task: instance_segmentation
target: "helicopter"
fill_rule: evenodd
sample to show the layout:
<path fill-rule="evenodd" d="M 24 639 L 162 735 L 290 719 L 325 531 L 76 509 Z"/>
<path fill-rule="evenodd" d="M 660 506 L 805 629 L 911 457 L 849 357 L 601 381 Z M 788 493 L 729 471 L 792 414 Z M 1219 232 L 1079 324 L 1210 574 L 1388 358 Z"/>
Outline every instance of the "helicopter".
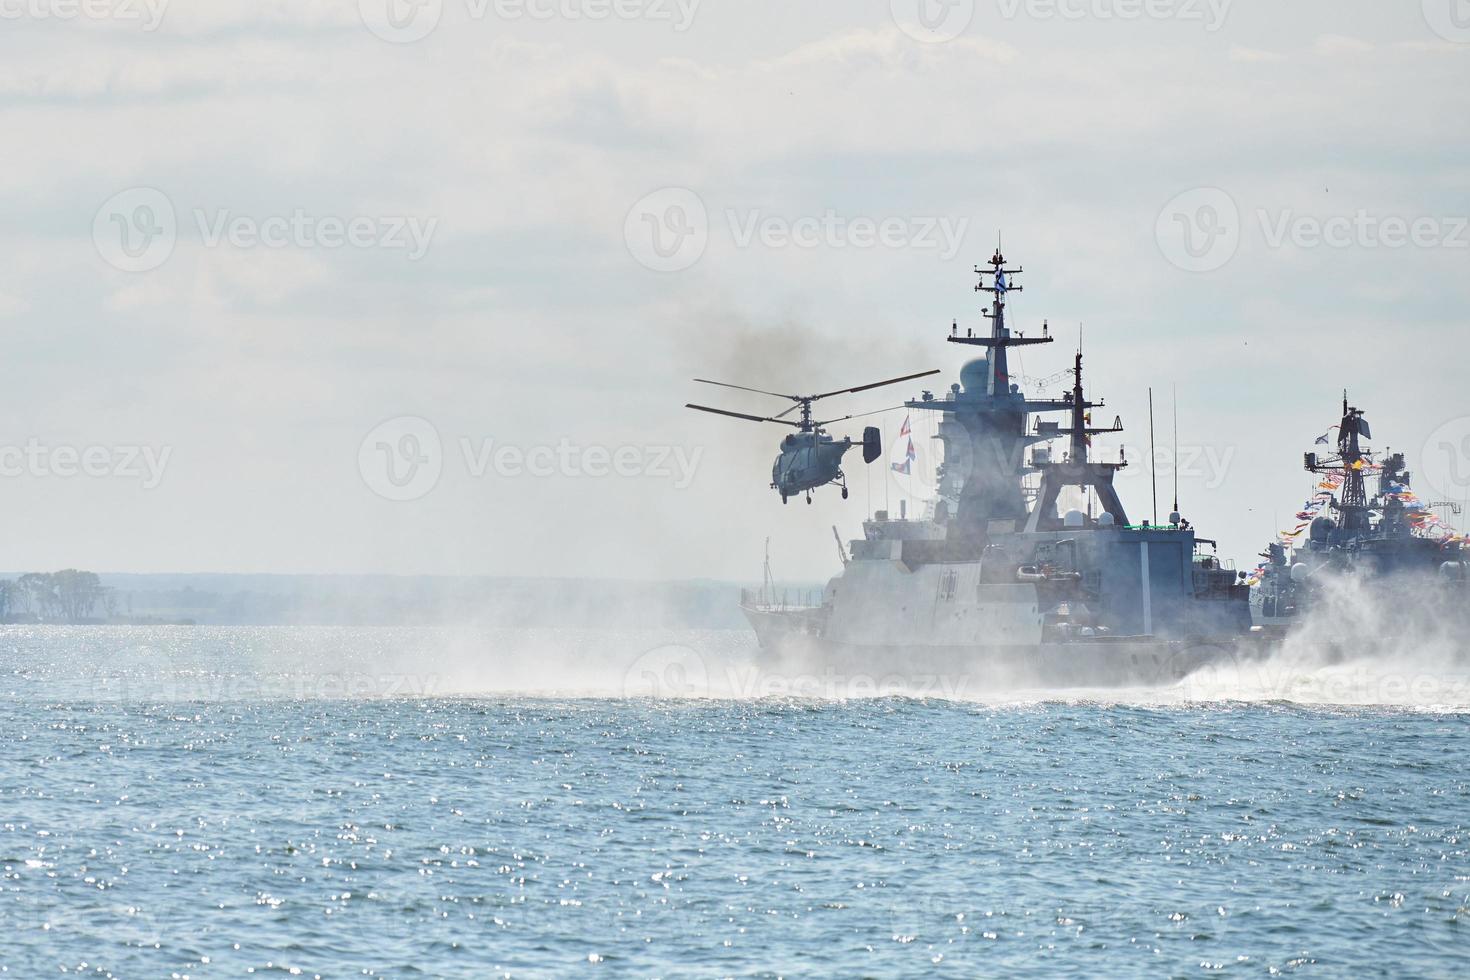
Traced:
<path fill-rule="evenodd" d="M 757 422 L 771 422 L 792 426 L 799 431 L 787 435 L 780 444 L 780 452 L 773 465 L 771 487 L 779 492 L 783 504 L 797 494 L 805 494 L 807 503 L 811 503 L 811 491 L 832 483 L 840 487 L 842 499 L 847 499 L 849 495 L 841 465 L 843 457 L 855 444 L 851 438 L 836 440 L 824 430 L 833 423 L 879 413 L 887 409 L 817 421 L 812 418 L 812 404 L 818 400 L 842 394 L 851 394 L 939 373 L 938 368 L 884 381 L 812 395 L 796 395 L 772 392 L 704 379 L 693 379 L 697 382 L 788 399 L 796 403 L 781 413 L 768 417 L 730 411 L 689 403 L 686 408 Z M 864 429 L 862 444 L 864 463 L 873 463 L 882 453 L 880 432 L 877 427 L 869 426 Z M 799 409 L 800 420 L 791 420 L 784 417 Z"/>

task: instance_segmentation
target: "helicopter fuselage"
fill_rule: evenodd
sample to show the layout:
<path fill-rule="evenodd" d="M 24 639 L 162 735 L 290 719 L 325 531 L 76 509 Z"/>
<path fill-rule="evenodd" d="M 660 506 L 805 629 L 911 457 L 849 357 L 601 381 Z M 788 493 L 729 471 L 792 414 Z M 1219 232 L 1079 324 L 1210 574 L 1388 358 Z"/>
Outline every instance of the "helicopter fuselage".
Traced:
<path fill-rule="evenodd" d="M 782 440 L 780 453 L 774 461 L 771 486 L 779 491 L 783 499 L 842 480 L 841 464 L 844 456 L 855 444 L 848 437 L 839 441 L 824 433 L 791 433 Z"/>

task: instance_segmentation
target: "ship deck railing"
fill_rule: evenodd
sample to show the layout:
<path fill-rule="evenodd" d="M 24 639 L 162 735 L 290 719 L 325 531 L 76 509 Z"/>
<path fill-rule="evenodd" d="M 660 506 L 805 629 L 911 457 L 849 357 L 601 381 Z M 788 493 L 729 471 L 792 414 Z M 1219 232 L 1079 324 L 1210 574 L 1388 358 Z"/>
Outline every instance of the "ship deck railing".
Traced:
<path fill-rule="evenodd" d="M 822 594 L 821 590 L 783 590 L 779 592 L 765 589 L 741 589 L 741 606 L 767 612 L 792 612 L 813 610 L 821 607 Z"/>

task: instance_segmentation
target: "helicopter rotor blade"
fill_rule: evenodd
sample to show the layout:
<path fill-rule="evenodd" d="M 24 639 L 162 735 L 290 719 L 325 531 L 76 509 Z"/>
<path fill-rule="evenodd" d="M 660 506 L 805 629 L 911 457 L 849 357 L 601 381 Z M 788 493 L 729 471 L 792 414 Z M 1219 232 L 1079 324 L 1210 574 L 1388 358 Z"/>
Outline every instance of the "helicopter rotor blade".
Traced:
<path fill-rule="evenodd" d="M 728 383 L 696 378 L 694 381 L 707 384 L 767 395 L 775 397 L 793 399 L 798 399 L 798 396 L 781 393 L 777 393 Z"/>
<path fill-rule="evenodd" d="M 829 397 L 835 395 L 861 392 L 867 390 L 940 373 L 939 368 L 927 371 L 908 375 L 901 377 L 841 390 L 833 391 L 813 396 L 813 400 Z"/>
<path fill-rule="evenodd" d="M 827 421 L 816 423 L 816 427 L 820 428 L 841 421 L 857 418 L 861 418 L 869 416 L 897 410 L 904 406 L 891 406 L 886 408 L 844 416 Z"/>
<path fill-rule="evenodd" d="M 787 420 L 771 417 L 763 417 L 698 405 L 690 403 L 684 407 L 719 415 L 757 422 L 774 422 L 798 427 L 798 423 Z"/>

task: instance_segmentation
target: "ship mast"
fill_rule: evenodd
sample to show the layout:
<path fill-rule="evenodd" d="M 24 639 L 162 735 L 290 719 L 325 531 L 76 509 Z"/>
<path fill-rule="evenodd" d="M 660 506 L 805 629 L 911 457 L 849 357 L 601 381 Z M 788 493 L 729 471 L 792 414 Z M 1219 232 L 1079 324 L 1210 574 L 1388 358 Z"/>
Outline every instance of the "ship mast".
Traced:
<path fill-rule="evenodd" d="M 1342 406 L 1342 419 L 1339 427 L 1337 456 L 1320 460 L 1314 452 L 1306 455 L 1306 469 L 1315 473 L 1335 473 L 1341 478 L 1341 497 L 1333 506 L 1341 514 L 1340 528 L 1350 536 L 1368 534 L 1372 528 L 1364 475 L 1367 464 L 1371 461 L 1371 454 L 1363 449 L 1360 439 L 1372 439 L 1371 430 L 1362 410 L 1351 406 L 1344 390 Z"/>
<path fill-rule="evenodd" d="M 943 412 L 939 435 L 944 444 L 946 477 L 956 480 L 957 506 L 953 517 L 947 521 L 946 542 L 955 555 L 978 554 L 996 533 L 1062 526 L 1056 510 L 1060 490 L 1068 485 L 1092 490 L 1114 524 L 1127 524 L 1126 515 L 1113 487 L 1113 475 L 1127 462 L 1103 463 L 1090 461 L 1088 451 L 1092 434 L 1122 431 L 1118 421 L 1110 428 L 1092 428 L 1089 410 L 1102 404 L 1087 400 L 1082 380 L 1080 348 L 1075 360 L 1073 388 L 1062 398 L 1029 398 L 1014 381 L 1009 366 L 1010 348 L 1053 343 L 1047 323 L 1043 323 L 1040 336 L 1026 336 L 1010 327 L 1009 293 L 1023 289 L 1013 281 L 1024 269 L 1008 267 L 998 246 L 986 267 L 976 266 L 977 292 L 990 293 L 991 301 L 983 314 L 990 322 L 989 336 L 960 335 L 957 323 L 950 328 L 949 343 L 986 348 L 987 358 L 967 364 L 948 398 L 908 401 L 907 408 Z M 1044 453 L 1025 459 L 1027 448 L 1069 435 L 1071 451 L 1065 462 L 1054 462 Z M 1064 429 L 1058 422 L 1031 423 L 1032 413 L 1065 412 L 1069 423 Z M 1024 481 L 1027 474 L 1040 473 L 1043 478 L 1030 507 Z"/>
<path fill-rule="evenodd" d="M 1022 267 L 1006 269 L 1004 257 L 998 246 L 990 260 L 988 270 L 976 265 L 974 271 L 981 279 L 975 287 L 975 292 L 989 292 L 992 296 L 990 307 L 981 314 L 991 321 L 991 333 L 989 337 L 958 336 L 956 331 L 948 338 L 950 342 L 989 348 L 989 373 L 986 394 L 994 398 L 1011 394 L 1011 384 L 1007 350 L 1012 347 L 1051 343 L 1052 339 L 1044 326 L 1042 336 L 1029 338 L 1014 335 L 1006 325 L 1007 293 L 1024 291 L 1024 286 L 1011 284 L 1010 277 L 1024 273 Z M 988 275 L 991 282 L 985 283 Z"/>

